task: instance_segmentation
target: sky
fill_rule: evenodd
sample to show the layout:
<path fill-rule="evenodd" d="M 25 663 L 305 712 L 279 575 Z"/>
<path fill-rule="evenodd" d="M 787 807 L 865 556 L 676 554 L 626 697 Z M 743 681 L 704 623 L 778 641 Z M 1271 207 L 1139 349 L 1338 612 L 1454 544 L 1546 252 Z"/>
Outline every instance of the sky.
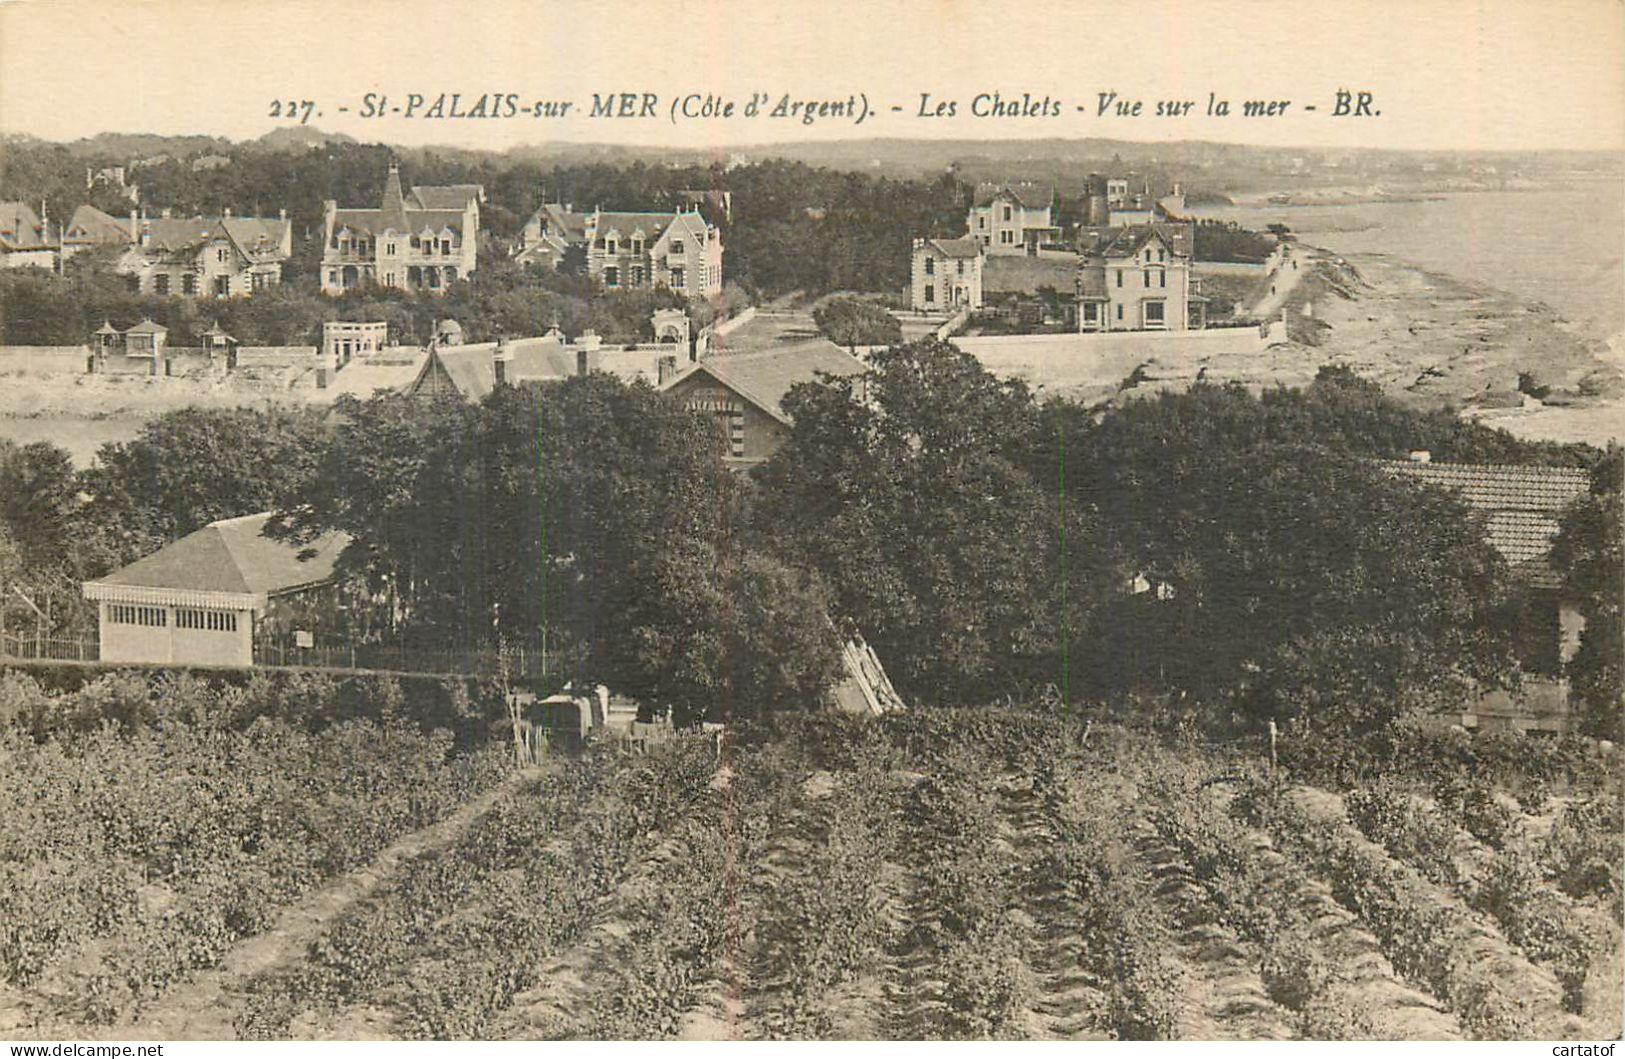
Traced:
<path fill-rule="evenodd" d="M 305 116 L 312 126 L 369 141 L 496 148 L 559 141 L 716 149 L 800 139 L 1106 137 L 1147 142 L 1196 139 L 1268 145 L 1489 151 L 1550 148 L 1625 149 L 1625 5 L 1618 0 L 1289 0 L 1187 0 L 1177 3 L 1071 0 L 1014 4 L 972 0 L 774 2 L 770 0 L 486 0 L 0 0 L 0 130 L 65 141 L 105 131 L 256 137 Z M 514 117 L 428 117 L 434 99 L 456 93 L 465 113 L 484 95 L 513 98 Z M 770 112 L 784 98 L 835 103 L 810 123 Z M 1370 92 L 1372 116 L 1336 115 L 1337 90 Z M 592 117 L 593 94 L 605 99 L 631 92 L 629 117 Z M 1002 102 L 1029 100 L 1028 114 L 983 116 L 996 92 Z M 731 116 L 700 116 L 706 95 L 735 105 Z M 1285 103 L 1274 115 L 1244 116 L 1245 101 Z M 532 116 L 533 103 L 569 101 L 564 116 Z M 1102 92 L 1141 112 L 1099 114 Z M 365 117 L 369 92 L 385 98 L 382 116 Z M 1162 101 L 1189 105 L 1185 114 L 1157 116 Z M 1209 116 L 1209 96 L 1232 107 L 1229 116 Z M 766 103 L 746 116 L 753 95 Z"/>

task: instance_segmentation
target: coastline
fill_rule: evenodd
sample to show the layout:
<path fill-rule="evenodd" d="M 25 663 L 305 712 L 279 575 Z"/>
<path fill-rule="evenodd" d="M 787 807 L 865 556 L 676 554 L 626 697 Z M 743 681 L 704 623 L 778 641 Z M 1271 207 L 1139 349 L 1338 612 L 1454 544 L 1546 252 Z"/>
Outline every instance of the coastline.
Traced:
<path fill-rule="evenodd" d="M 1446 275 L 1386 254 L 1339 254 L 1317 247 L 1314 271 L 1287 302 L 1293 344 L 1319 354 L 1328 363 L 1345 365 L 1399 397 L 1436 407 L 1456 407 L 1466 415 L 1525 437 L 1604 444 L 1625 434 L 1625 335 L 1605 340 L 1585 333 L 1552 307 L 1488 285 Z"/>

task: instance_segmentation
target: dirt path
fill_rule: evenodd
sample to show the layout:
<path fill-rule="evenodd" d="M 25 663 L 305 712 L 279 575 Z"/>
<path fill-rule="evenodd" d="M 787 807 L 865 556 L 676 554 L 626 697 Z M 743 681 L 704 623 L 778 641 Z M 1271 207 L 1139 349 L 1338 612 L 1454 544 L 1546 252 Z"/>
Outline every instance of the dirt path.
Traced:
<path fill-rule="evenodd" d="M 118 1024 L 103 1035 L 105 1039 L 142 1040 L 233 1040 L 233 1016 L 242 982 L 298 955 L 351 905 L 372 895 L 408 859 L 448 847 L 499 798 L 541 774 L 541 768 L 517 772 L 436 823 L 401 837 L 365 866 L 329 881 L 283 911 L 272 929 L 239 943 L 219 966 L 198 974 L 189 982 L 170 991 L 132 1023 Z"/>
<path fill-rule="evenodd" d="M 1253 316 L 1262 320 L 1278 312 L 1300 280 L 1309 271 L 1310 257 L 1302 248 L 1295 246 L 1287 250 L 1276 270 L 1270 274 L 1268 291 L 1250 309 Z"/>

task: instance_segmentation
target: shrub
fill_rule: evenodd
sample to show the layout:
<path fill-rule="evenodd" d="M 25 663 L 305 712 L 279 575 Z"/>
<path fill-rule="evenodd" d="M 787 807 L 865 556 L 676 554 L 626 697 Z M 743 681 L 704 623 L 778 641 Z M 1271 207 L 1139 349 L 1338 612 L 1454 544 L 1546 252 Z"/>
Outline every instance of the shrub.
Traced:
<path fill-rule="evenodd" d="M 1621 896 L 1621 866 L 1625 856 L 1625 816 L 1619 796 L 1601 795 L 1568 805 L 1556 819 L 1542 851 L 1560 889 L 1571 896 L 1579 898 L 1594 896 L 1605 898 L 1616 916 Z"/>

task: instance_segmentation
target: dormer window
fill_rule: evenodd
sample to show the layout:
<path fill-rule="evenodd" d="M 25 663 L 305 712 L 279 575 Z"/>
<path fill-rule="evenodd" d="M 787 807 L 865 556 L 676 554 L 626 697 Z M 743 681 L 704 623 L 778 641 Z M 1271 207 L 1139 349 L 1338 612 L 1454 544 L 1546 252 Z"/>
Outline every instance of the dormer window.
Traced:
<path fill-rule="evenodd" d="M 610 254 L 615 254 L 617 251 L 617 240 L 613 238 L 607 238 L 605 242 L 606 252 Z"/>
<path fill-rule="evenodd" d="M 631 251 L 634 255 L 643 253 L 644 247 L 644 241 L 640 238 L 634 238 L 631 243 Z"/>

